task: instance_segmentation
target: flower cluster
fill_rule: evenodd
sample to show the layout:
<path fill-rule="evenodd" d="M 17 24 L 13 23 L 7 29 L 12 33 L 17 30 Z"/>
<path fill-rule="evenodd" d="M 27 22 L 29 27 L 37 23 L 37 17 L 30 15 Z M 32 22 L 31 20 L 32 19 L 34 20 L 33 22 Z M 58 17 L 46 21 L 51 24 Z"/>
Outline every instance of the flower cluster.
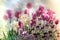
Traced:
<path fill-rule="evenodd" d="M 54 14 L 56 13 L 50 9 L 45 9 L 45 7 L 43 6 L 39 6 L 37 10 L 34 12 L 33 12 L 32 16 L 32 20 L 29 15 L 29 11 L 27 10 L 22 11 L 18 10 L 13 14 L 12 10 L 8 10 L 8 12 L 7 10 L 8 16 L 4 15 L 4 18 L 9 19 L 10 19 L 10 22 L 13 26 L 13 27 L 18 26 L 16 27 L 17 29 L 17 30 L 16 34 L 17 34 L 15 38 L 15 40 L 55 40 L 55 38 L 54 34 L 56 29 L 55 30 L 57 23 L 58 25 L 59 20 L 58 22 L 58 19 L 56 19 Z M 27 4 L 27 9 L 31 9 L 32 8 L 32 4 L 30 3 Z M 11 19 L 12 19 L 15 18 L 14 22 L 15 21 L 13 24 L 12 23 Z M 14 31 L 14 28 L 12 28 L 9 32 L 13 29 Z M 15 35 L 14 33 L 13 31 L 13 35 Z M 11 40 L 13 40 L 12 37 Z M 14 18 L 13 16 L 14 14 Z M 16 24 L 16 22 L 17 22 L 17 23 Z M 16 30 L 15 29 L 15 31 L 16 31 Z M 10 34 L 9 33 L 9 35 L 10 35 Z"/>

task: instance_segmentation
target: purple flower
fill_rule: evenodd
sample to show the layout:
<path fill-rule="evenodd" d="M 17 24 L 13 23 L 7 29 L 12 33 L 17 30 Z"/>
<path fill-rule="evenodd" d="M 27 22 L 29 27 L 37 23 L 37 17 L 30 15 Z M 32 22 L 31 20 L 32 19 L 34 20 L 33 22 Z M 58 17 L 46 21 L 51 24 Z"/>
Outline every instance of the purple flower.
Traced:
<path fill-rule="evenodd" d="M 18 24 L 21 29 L 23 27 L 23 23 L 20 21 L 19 20 Z"/>
<path fill-rule="evenodd" d="M 16 38 L 16 40 L 20 40 L 20 37 L 19 34 Z"/>
<path fill-rule="evenodd" d="M 27 31 L 23 31 L 23 33 L 22 33 L 24 37 L 27 37 L 28 35 Z"/>
<path fill-rule="evenodd" d="M 18 31 L 19 35 L 22 34 L 23 30 L 23 28 L 22 30 L 20 27 Z"/>

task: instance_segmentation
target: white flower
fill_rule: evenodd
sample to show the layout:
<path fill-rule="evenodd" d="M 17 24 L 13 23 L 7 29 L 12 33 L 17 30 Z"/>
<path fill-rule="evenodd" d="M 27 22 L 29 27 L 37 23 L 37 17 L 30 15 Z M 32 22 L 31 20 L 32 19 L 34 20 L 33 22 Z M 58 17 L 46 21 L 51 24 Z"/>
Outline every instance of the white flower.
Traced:
<path fill-rule="evenodd" d="M 23 25 L 25 25 L 29 24 L 29 20 L 30 22 L 29 17 L 27 14 L 21 14 L 19 18 L 20 19 L 18 20 L 23 22 Z"/>

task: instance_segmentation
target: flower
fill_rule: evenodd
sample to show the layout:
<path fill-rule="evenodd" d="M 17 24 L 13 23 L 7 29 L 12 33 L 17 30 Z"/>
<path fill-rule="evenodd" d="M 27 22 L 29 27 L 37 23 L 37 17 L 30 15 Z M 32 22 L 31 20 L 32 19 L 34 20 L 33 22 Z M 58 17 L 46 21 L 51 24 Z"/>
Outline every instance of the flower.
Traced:
<path fill-rule="evenodd" d="M 10 18 L 12 18 L 12 9 L 8 9 L 7 11 L 9 19 Z"/>
<path fill-rule="evenodd" d="M 19 28 L 19 29 L 18 31 L 19 35 L 23 33 L 23 29 Z"/>
<path fill-rule="evenodd" d="M 16 31 L 19 26 L 18 27 L 18 22 L 17 21 L 13 21 L 11 24 L 14 31 L 15 30 Z"/>
<path fill-rule="evenodd" d="M 55 21 L 56 26 L 59 22 L 59 20 L 55 20 Z"/>
<path fill-rule="evenodd" d="M 28 9 L 32 8 L 32 3 L 30 2 L 28 2 L 26 6 L 28 7 L 26 8 L 30 8 Z"/>
<path fill-rule="evenodd" d="M 19 18 L 20 19 L 18 20 L 23 22 L 23 25 L 25 25 L 29 24 L 29 20 L 30 22 L 29 17 L 27 14 L 21 14 Z"/>
<path fill-rule="evenodd" d="M 36 22 L 33 18 L 31 21 L 31 26 L 36 25 Z"/>
<path fill-rule="evenodd" d="M 23 23 L 20 21 L 19 20 L 18 24 L 21 29 L 23 27 Z"/>
<path fill-rule="evenodd" d="M 44 6 L 39 6 L 39 10 L 41 11 L 44 11 Z"/>
<path fill-rule="evenodd" d="M 27 37 L 28 35 L 27 31 L 23 31 L 23 33 L 22 33 L 24 37 Z"/>
<path fill-rule="evenodd" d="M 6 14 L 5 13 L 3 17 L 6 21 L 8 19 L 8 15 Z"/>
<path fill-rule="evenodd" d="M 39 33 L 35 33 L 33 34 L 36 39 L 39 35 Z"/>
<path fill-rule="evenodd" d="M 29 12 L 26 8 L 24 11 L 24 14 L 29 14 Z"/>
<path fill-rule="evenodd" d="M 20 17 L 18 16 L 22 13 L 21 12 L 19 9 L 17 12 L 16 10 L 15 17 L 18 18 Z"/>
<path fill-rule="evenodd" d="M 36 14 L 32 14 L 32 19 L 36 19 Z"/>
<path fill-rule="evenodd" d="M 45 13 L 44 14 L 43 12 L 42 17 L 44 20 L 49 20 L 49 15 Z"/>

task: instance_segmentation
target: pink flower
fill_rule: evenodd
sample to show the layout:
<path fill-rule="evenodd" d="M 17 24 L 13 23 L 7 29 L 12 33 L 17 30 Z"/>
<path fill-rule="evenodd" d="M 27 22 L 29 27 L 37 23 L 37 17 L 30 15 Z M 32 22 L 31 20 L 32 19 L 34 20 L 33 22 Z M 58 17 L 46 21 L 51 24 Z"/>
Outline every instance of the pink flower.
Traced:
<path fill-rule="evenodd" d="M 19 20 L 18 24 L 21 29 L 23 27 L 23 23 L 20 21 Z"/>
<path fill-rule="evenodd" d="M 20 17 L 18 16 L 22 13 L 21 12 L 19 9 L 17 12 L 16 10 L 15 17 L 18 18 Z"/>
<path fill-rule="evenodd" d="M 10 18 L 12 18 L 12 10 L 10 9 L 8 10 L 7 11 L 9 19 Z"/>
<path fill-rule="evenodd" d="M 3 17 L 6 21 L 8 19 L 8 15 L 6 14 L 5 13 Z"/>
<path fill-rule="evenodd" d="M 59 20 L 55 20 L 55 24 L 58 24 L 59 22 Z"/>
<path fill-rule="evenodd" d="M 49 9 L 46 11 L 48 11 L 47 14 L 51 17 L 53 17 L 53 14 L 55 14 L 55 12 Z"/>
<path fill-rule="evenodd" d="M 55 12 L 49 9 L 47 10 L 48 12 L 47 13 L 49 16 L 49 20 L 53 20 L 54 18 L 53 19 Z"/>
<path fill-rule="evenodd" d="M 39 9 L 40 11 L 44 11 L 44 6 L 40 6 Z"/>
<path fill-rule="evenodd" d="M 28 9 L 32 8 L 32 3 L 30 2 L 28 3 L 27 4 L 27 8 L 30 8 Z"/>
<path fill-rule="evenodd" d="M 36 20 L 32 19 L 31 22 L 31 26 L 36 25 Z"/>
<path fill-rule="evenodd" d="M 43 16 L 45 17 L 42 19 L 49 20 L 49 15 L 45 13 Z"/>
<path fill-rule="evenodd" d="M 32 14 L 32 18 L 35 19 L 36 19 L 36 13 L 34 14 Z"/>
<path fill-rule="evenodd" d="M 26 8 L 24 11 L 24 14 L 29 14 L 29 12 Z"/>

